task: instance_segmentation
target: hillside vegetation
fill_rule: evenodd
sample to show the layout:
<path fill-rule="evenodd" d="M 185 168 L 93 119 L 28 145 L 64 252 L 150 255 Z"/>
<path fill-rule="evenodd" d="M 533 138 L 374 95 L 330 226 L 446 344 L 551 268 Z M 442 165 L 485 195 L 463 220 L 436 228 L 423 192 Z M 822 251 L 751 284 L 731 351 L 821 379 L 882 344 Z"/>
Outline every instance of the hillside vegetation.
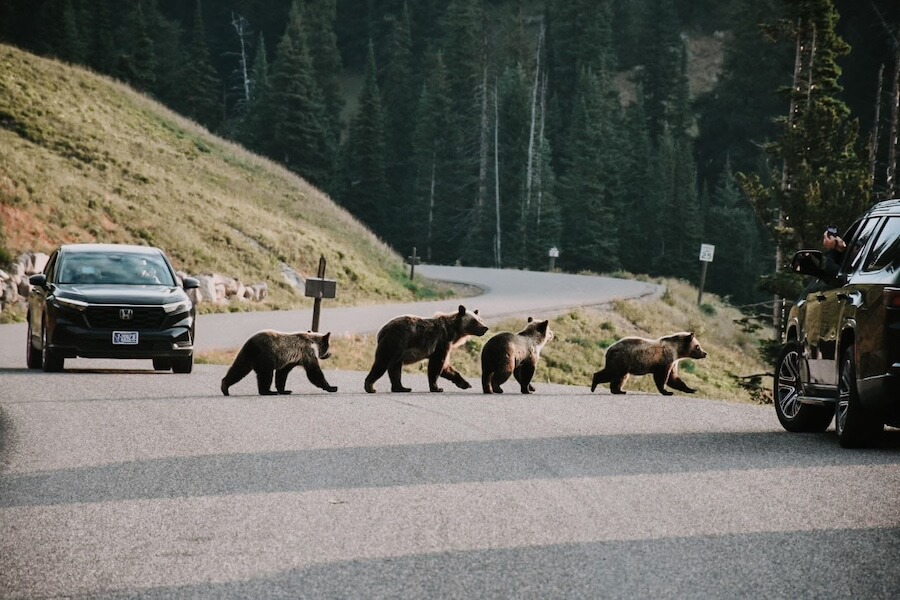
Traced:
<path fill-rule="evenodd" d="M 160 246 L 169 254 L 176 268 L 194 274 L 218 272 L 248 283 L 267 282 L 270 293 L 265 308 L 286 308 L 309 302 L 282 277 L 282 262 L 304 276 L 315 276 L 320 254 L 328 259 L 327 277 L 338 280 L 338 304 L 390 300 L 412 300 L 422 291 L 406 283 L 402 259 L 333 201 L 289 171 L 221 139 L 126 86 L 87 71 L 0 45 L 0 218 L 7 248 L 12 256 L 25 251 L 48 252 L 62 242 L 125 242 Z"/>

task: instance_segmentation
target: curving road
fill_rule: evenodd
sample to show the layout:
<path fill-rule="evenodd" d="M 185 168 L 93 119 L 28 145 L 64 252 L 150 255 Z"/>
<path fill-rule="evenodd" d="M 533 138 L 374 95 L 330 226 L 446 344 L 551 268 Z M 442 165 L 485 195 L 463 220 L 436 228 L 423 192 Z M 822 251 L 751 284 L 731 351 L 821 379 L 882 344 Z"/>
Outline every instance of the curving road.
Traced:
<path fill-rule="evenodd" d="M 361 393 L 362 373 L 325 371 L 341 391 L 331 395 L 312 388 L 299 372 L 292 375 L 293 396 L 257 397 L 246 380 L 227 399 L 216 392 L 225 367 L 199 365 L 191 375 L 153 373 L 143 362 L 67 361 L 67 373 L 45 374 L 24 369 L 24 327 L 0 326 L 0 598 L 598 598 L 734 598 L 895 598 L 900 585 L 900 437 L 892 431 L 879 451 L 841 451 L 832 435 L 790 435 L 781 430 L 771 408 L 684 396 L 591 394 L 587 388 L 540 384 L 535 395 L 484 396 L 473 389 L 429 395 L 423 376 L 407 375 L 413 394 Z M 597 304 L 610 298 L 584 289 L 582 278 L 474 270 L 471 278 L 491 291 L 466 302 L 487 315 L 548 313 L 580 303 Z M 433 306 L 325 310 L 322 320 L 368 332 L 399 312 L 429 313 Z M 227 346 L 258 325 L 243 314 L 202 319 L 207 342 Z M 265 314 L 266 326 L 283 328 L 281 319 L 310 318 L 300 310 L 299 315 Z M 518 278 L 523 287 L 504 298 L 508 277 Z M 618 282 L 590 277 L 600 293 Z"/>

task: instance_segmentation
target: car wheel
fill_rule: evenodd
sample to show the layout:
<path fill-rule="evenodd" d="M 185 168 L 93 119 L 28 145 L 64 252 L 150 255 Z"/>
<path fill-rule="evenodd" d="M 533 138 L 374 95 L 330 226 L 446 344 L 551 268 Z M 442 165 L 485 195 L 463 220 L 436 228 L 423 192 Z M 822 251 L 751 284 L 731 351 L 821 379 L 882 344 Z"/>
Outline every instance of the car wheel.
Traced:
<path fill-rule="evenodd" d="M 56 352 L 51 349 L 48 341 L 46 323 L 42 323 L 41 334 L 41 359 L 44 372 L 58 372 L 64 370 L 64 358 L 59 356 Z"/>
<path fill-rule="evenodd" d="M 172 361 L 167 358 L 153 358 L 152 362 L 154 370 L 162 371 L 166 371 L 172 369 Z"/>
<path fill-rule="evenodd" d="M 29 369 L 38 369 L 42 368 L 42 361 L 41 354 L 38 350 L 34 348 L 33 341 L 33 331 L 31 322 L 29 318 L 27 325 L 26 356 L 26 364 Z"/>
<path fill-rule="evenodd" d="M 857 388 L 854 355 L 854 349 L 851 345 L 844 353 L 842 358 L 838 390 L 839 396 L 835 411 L 835 426 L 839 441 L 841 446 L 847 448 L 860 448 L 876 446 L 880 440 L 884 429 L 883 424 L 877 417 L 863 407 L 860 401 Z"/>
<path fill-rule="evenodd" d="M 186 374 L 192 372 L 193 362 L 193 353 L 188 356 L 183 358 L 178 358 L 172 359 L 172 369 L 175 373 L 179 373 Z"/>
<path fill-rule="evenodd" d="M 823 432 L 831 422 L 833 411 L 830 406 L 820 406 L 801 403 L 802 385 L 800 374 L 801 349 L 799 344 L 795 342 L 789 342 L 783 349 L 776 364 L 774 383 L 774 402 L 777 416 L 784 429 L 791 432 Z"/>

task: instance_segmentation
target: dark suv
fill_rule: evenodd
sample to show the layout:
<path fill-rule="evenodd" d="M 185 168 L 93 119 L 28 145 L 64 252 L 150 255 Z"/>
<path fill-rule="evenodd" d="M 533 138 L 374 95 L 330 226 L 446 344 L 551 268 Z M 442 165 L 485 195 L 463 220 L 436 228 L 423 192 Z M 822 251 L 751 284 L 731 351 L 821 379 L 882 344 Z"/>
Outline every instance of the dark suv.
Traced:
<path fill-rule="evenodd" d="M 192 371 L 195 324 L 195 307 L 184 290 L 198 287 L 198 280 L 186 277 L 179 286 L 174 270 L 162 250 L 153 247 L 110 244 L 72 244 L 62 246 L 52 253 L 43 273 L 30 276 L 32 290 L 28 300 L 26 360 L 28 368 L 58 371 L 63 370 L 65 358 L 80 356 L 90 358 L 152 358 L 154 369 L 188 373 Z"/>
<path fill-rule="evenodd" d="M 800 300 L 792 307 L 786 324 L 785 343 L 776 366 L 774 388 L 776 413 L 784 429 L 795 432 L 822 432 L 835 418 L 835 428 L 841 445 L 845 447 L 866 447 L 878 444 L 885 424 L 900 427 L 900 199 L 878 203 L 855 222 L 842 237 L 848 248 L 833 262 L 819 250 L 803 250 L 794 256 L 791 267 L 795 272 L 816 277 Z"/>

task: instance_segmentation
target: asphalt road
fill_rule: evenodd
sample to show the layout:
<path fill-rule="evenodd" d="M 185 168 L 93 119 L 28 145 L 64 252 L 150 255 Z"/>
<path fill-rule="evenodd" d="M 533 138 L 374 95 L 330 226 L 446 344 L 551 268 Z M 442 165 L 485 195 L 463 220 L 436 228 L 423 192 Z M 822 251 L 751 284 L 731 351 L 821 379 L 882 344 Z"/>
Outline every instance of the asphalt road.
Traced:
<path fill-rule="evenodd" d="M 290 376 L 294 396 L 258 397 L 249 385 L 226 399 L 216 390 L 226 367 L 199 365 L 190 376 L 151 372 L 148 361 L 67 361 L 66 373 L 45 374 L 24 369 L 24 327 L 0 326 L 0 598 L 86 597 L 93 598 L 599 598 L 637 597 L 897 598 L 900 586 L 900 436 L 893 430 L 880 450 L 857 452 L 839 449 L 833 433 L 794 436 L 780 429 L 772 408 L 677 395 L 589 393 L 588 388 L 540 384 L 535 395 L 484 396 L 474 389 L 429 395 L 424 377 L 407 375 L 413 394 L 361 393 L 363 373 L 325 371 L 340 391 L 330 395 L 313 388 L 299 372 Z M 551 312 L 571 299 L 557 296 L 561 283 L 538 287 L 536 306 L 517 305 L 499 291 L 465 302 L 495 310 Z M 383 318 L 376 310 L 363 330 L 376 330 Z"/>

